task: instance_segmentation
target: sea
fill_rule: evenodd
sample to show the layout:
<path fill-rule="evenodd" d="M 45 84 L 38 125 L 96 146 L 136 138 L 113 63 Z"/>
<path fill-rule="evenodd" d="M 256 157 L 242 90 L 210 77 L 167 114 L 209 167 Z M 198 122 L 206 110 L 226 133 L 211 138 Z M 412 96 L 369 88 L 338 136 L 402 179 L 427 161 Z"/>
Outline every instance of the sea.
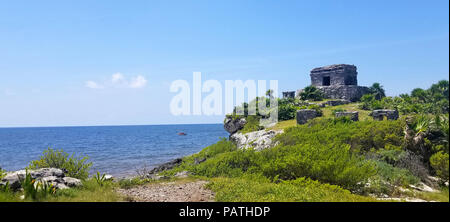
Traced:
<path fill-rule="evenodd" d="M 38 159 L 47 148 L 62 149 L 66 152 L 78 156 L 88 156 L 93 165 L 91 169 L 91 173 L 99 172 L 109 174 L 118 177 L 127 177 L 135 175 L 145 169 L 151 169 L 158 165 L 174 159 L 196 153 L 206 147 L 215 143 L 221 139 L 227 137 L 228 133 L 223 129 L 223 124 L 189 124 L 184 125 L 156 125 L 134 126 L 94 126 L 72 127 L 41 127 L 19 128 L 0 128 L 0 167 L 8 171 L 13 171 L 22 169 L 29 165 L 30 161 Z"/>

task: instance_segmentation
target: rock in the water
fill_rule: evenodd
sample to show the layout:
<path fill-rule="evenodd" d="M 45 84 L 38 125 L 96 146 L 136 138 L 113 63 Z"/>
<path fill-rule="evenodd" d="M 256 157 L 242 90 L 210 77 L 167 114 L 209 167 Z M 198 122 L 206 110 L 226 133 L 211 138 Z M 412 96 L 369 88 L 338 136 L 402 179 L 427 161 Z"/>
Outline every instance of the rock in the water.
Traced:
<path fill-rule="evenodd" d="M 368 115 L 371 116 L 372 116 L 374 120 L 380 120 L 380 121 L 384 119 L 385 116 L 387 120 L 396 120 L 399 118 L 399 114 L 397 110 L 381 109 L 377 109 L 379 110 L 374 110 Z"/>
<path fill-rule="evenodd" d="M 43 169 L 29 170 L 28 172 L 32 178 L 38 181 L 45 182 L 54 185 L 57 189 L 69 186 L 70 187 L 77 186 L 81 186 L 82 184 L 80 180 L 75 178 L 65 177 L 63 170 L 55 168 L 41 168 Z M 1 185 L 5 185 L 8 183 L 11 189 L 14 190 L 21 188 L 21 180 L 25 179 L 26 174 L 27 170 L 18 170 L 20 171 L 8 172 L 6 175 L 0 182 Z M 69 185 L 66 180 L 66 178 L 70 178 L 71 183 Z"/>
<path fill-rule="evenodd" d="M 348 117 L 353 121 L 358 121 L 359 119 L 359 115 L 358 111 L 351 111 L 349 112 L 337 112 L 335 113 L 335 117 L 338 118 L 343 116 L 347 116 Z"/>
<path fill-rule="evenodd" d="M 112 175 L 106 174 L 105 173 L 105 178 L 104 176 L 105 180 L 114 180 L 114 177 Z"/>
<path fill-rule="evenodd" d="M 230 117 L 227 117 L 224 122 L 224 129 L 231 135 L 235 133 L 243 128 L 247 122 L 245 119 L 246 118 L 238 118 L 234 119 Z"/>
<path fill-rule="evenodd" d="M 261 131 L 257 131 L 244 134 L 240 133 L 236 133 L 230 136 L 230 140 L 234 142 L 240 150 L 241 149 L 254 148 L 254 149 L 259 151 L 260 150 L 270 148 L 276 145 L 273 141 L 273 137 L 274 137 L 278 134 L 283 132 L 281 131 L 267 130 L 259 130 Z"/>
<path fill-rule="evenodd" d="M 318 115 L 317 111 L 313 109 L 302 109 L 297 111 L 297 117 L 296 115 L 297 124 L 303 124 L 307 123 L 308 120 L 316 118 Z"/>

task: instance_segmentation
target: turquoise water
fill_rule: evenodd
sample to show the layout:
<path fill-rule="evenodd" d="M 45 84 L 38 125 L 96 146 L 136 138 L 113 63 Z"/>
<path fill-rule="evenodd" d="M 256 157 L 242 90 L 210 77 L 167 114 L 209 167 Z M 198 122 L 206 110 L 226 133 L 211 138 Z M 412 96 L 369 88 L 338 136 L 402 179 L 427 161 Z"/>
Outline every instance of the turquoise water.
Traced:
<path fill-rule="evenodd" d="M 26 128 L 0 128 L 0 167 L 9 171 L 23 169 L 32 160 L 38 159 L 42 152 L 49 147 L 56 149 L 62 149 L 69 153 L 88 155 L 93 163 L 92 172 L 98 171 L 120 177 L 135 174 L 137 169 L 144 167 L 150 168 L 178 157 L 181 157 L 195 153 L 207 146 L 219 141 L 221 137 L 229 136 L 221 124 L 194 124 L 192 125 L 159 125 L 137 126 L 104 126 L 82 127 L 48 127 Z M 185 132 L 185 136 L 178 135 L 179 132 Z"/>

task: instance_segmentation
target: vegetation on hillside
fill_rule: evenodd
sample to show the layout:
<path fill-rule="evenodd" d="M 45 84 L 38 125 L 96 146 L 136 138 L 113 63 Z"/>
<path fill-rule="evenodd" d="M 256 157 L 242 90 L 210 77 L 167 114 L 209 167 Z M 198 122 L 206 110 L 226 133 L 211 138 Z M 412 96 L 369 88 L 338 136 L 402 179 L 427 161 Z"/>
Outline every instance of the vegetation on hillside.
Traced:
<path fill-rule="evenodd" d="M 272 148 L 259 151 L 251 149 L 238 149 L 234 143 L 225 138 L 195 154 L 185 157 L 179 166 L 162 174 L 172 176 L 181 171 L 190 171 L 195 177 L 211 181 L 207 187 L 216 192 L 217 201 L 378 201 L 372 196 L 397 196 L 401 195 L 428 200 L 449 201 L 447 187 L 443 184 L 449 180 L 449 110 L 448 81 L 442 80 L 425 90 L 415 89 L 409 94 L 403 94 L 397 97 L 386 97 L 384 90 L 380 84 L 375 84 L 370 87 L 370 94 L 364 95 L 359 102 L 333 107 L 321 107 L 316 104 L 296 98 L 274 98 L 273 92 L 268 91 L 265 97 L 257 98 L 236 108 L 228 117 L 239 118 L 244 117 L 248 122 L 240 132 L 244 133 L 263 129 L 259 124 L 259 119 L 267 117 L 267 112 L 259 113 L 258 103 L 263 100 L 278 99 L 280 122 L 271 129 L 283 129 L 285 132 L 275 137 L 277 145 Z M 105 181 L 103 175 L 99 173 L 93 177 L 88 178 L 88 171 L 92 163 L 87 162 L 87 157 L 70 156 L 61 150 L 57 151 L 48 148 L 40 159 L 31 162 L 29 168 L 53 167 L 64 168 L 71 176 L 83 179 L 83 187 L 55 191 L 46 186 L 36 192 L 25 180 L 23 192 L 12 192 L 4 186 L 0 188 L 0 201 L 114 201 L 123 200 L 113 190 L 118 187 L 126 188 L 151 182 L 153 180 L 136 178 L 117 182 Z M 401 115 L 401 119 L 389 121 L 374 121 L 367 115 L 371 110 L 379 108 L 397 109 Z M 295 119 L 296 111 L 305 108 L 317 110 L 323 116 L 314 119 L 303 125 L 297 125 Z M 346 117 L 334 118 L 334 112 L 358 110 L 360 114 L 360 121 L 354 122 Z M 411 185 L 419 186 L 422 182 L 442 191 L 436 193 L 409 191 Z M 316 91 L 310 87 L 304 97 L 316 101 Z M 248 112 L 253 105 L 257 111 L 255 116 Z M 438 182 L 432 180 L 430 176 L 438 177 Z M 24 200 L 18 197 L 27 194 Z"/>
<path fill-rule="evenodd" d="M 430 176 L 437 176 L 442 183 L 448 180 L 448 81 L 441 81 L 426 90 L 415 90 L 408 96 L 386 97 L 383 87 L 377 82 L 370 87 L 370 93 L 362 97 L 360 103 L 321 108 L 317 106 L 313 107 L 298 99 L 278 99 L 280 119 L 284 120 L 274 127 L 284 129 L 284 133 L 276 137 L 278 145 L 272 148 L 257 152 L 251 149 L 243 150 L 237 149 L 233 143 L 225 139 L 206 148 L 201 152 L 185 158 L 181 166 L 166 173 L 173 174 L 178 171 L 187 170 L 199 176 L 213 178 L 211 188 L 218 192 L 218 200 L 231 201 L 256 200 L 292 201 L 303 198 L 301 194 L 288 196 L 285 192 L 301 189 L 295 185 L 298 180 L 307 180 L 320 185 L 310 189 L 318 193 L 328 193 L 324 186 L 335 186 L 361 198 L 368 195 L 397 195 L 410 185 L 416 185 L 421 181 L 430 184 Z M 398 109 L 403 116 L 399 120 L 389 121 L 372 121 L 368 116 L 368 111 L 379 108 Z M 296 125 L 294 120 L 296 111 L 303 108 L 314 108 L 320 110 L 324 115 L 311 121 L 304 125 Z M 358 110 L 363 115 L 359 122 L 353 122 L 346 118 L 334 118 L 334 113 L 342 110 Z M 319 201 L 326 199 L 316 198 L 306 199 L 302 200 Z M 198 158 L 206 161 L 197 163 Z M 305 92 L 315 92 L 312 88 Z M 411 193 L 407 195 L 419 195 Z M 253 126 L 255 130 L 260 129 Z"/>

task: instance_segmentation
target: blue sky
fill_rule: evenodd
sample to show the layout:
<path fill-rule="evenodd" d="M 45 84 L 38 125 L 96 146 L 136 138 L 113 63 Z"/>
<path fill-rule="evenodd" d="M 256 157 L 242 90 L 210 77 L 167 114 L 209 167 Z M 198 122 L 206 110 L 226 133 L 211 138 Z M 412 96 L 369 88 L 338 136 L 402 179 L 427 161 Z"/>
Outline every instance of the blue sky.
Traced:
<path fill-rule="evenodd" d="M 0 126 L 47 126 L 200 123 L 221 123 L 224 116 L 191 116 L 173 117 L 169 111 L 169 102 L 175 94 L 169 91 L 170 82 L 179 79 L 191 80 L 193 72 L 202 72 L 204 79 L 216 79 L 220 81 L 242 79 L 278 79 L 279 91 L 300 89 L 309 84 L 309 70 L 319 66 L 341 63 L 354 64 L 358 67 L 360 85 L 368 85 L 378 81 L 384 86 L 388 95 L 397 95 L 417 87 L 425 88 L 442 79 L 448 79 L 449 69 L 449 1 L 267 1 L 261 0 L 187 1 L 23 1 L 0 1 Z M 116 83 L 112 82 L 113 75 L 118 73 Z"/>

